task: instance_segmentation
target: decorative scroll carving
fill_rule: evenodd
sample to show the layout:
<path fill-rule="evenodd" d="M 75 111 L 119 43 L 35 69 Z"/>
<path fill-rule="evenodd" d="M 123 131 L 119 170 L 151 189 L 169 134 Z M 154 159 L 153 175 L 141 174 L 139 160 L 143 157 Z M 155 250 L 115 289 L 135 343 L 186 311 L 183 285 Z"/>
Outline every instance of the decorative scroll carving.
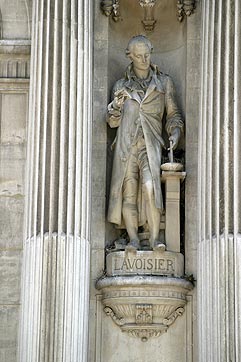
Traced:
<path fill-rule="evenodd" d="M 182 21 L 185 15 L 188 16 L 189 16 L 194 12 L 195 6 L 195 0 L 178 0 L 177 3 L 177 17 L 180 22 Z"/>
<path fill-rule="evenodd" d="M 153 31 L 156 21 L 154 18 L 154 7 L 156 3 L 156 0 L 139 0 L 139 2 L 140 6 L 144 8 L 144 18 L 142 22 L 145 30 L 148 31 Z"/>
<path fill-rule="evenodd" d="M 113 308 L 111 308 L 107 306 L 107 307 L 104 308 L 104 311 L 108 317 L 109 315 L 115 323 L 116 324 L 119 326 L 120 326 L 124 325 L 125 321 L 124 318 L 118 318 L 112 309 Z"/>
<path fill-rule="evenodd" d="M 181 316 L 184 312 L 184 308 L 180 307 L 181 308 L 177 308 L 168 318 L 163 319 L 163 324 L 167 326 L 169 326 L 174 323 L 175 319 L 176 320 L 178 316 Z"/>
<path fill-rule="evenodd" d="M 30 77 L 30 52 L 31 46 L 30 41 L 26 40 L 16 39 L 0 39 L 0 78 L 10 78 L 14 79 L 18 78 L 27 79 Z M 1 24 L 1 13 L 0 15 L 0 26 Z"/>

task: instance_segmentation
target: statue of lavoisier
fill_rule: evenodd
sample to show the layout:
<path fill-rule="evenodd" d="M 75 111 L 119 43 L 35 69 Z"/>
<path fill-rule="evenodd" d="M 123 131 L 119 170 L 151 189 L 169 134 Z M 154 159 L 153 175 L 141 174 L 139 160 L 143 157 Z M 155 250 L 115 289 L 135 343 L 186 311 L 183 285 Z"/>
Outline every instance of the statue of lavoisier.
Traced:
<path fill-rule="evenodd" d="M 163 208 L 160 175 L 162 149 L 165 145 L 162 136 L 163 113 L 166 112 L 166 130 L 174 150 L 177 146 L 183 127 L 183 122 L 176 103 L 173 83 L 170 77 L 160 72 L 155 64 L 151 63 L 152 44 L 146 36 L 139 35 L 130 39 L 125 53 L 131 60 L 124 77 L 115 83 L 112 94 L 112 101 L 108 106 L 108 122 L 111 128 L 118 127 L 116 138 L 114 142 L 115 146 L 112 174 L 108 215 L 108 220 L 121 228 L 126 228 L 130 239 L 127 249 L 131 250 L 140 249 L 140 242 L 138 234 L 138 227 L 143 225 L 148 224 L 150 236 L 150 246 L 154 249 L 165 250 L 165 245 L 159 240 L 160 226 L 160 219 Z"/>

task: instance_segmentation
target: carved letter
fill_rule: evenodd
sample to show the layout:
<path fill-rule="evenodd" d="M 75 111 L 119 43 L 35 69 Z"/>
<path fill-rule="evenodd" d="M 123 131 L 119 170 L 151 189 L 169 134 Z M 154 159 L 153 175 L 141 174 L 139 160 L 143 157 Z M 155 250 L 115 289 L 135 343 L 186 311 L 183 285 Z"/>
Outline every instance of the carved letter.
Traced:
<path fill-rule="evenodd" d="M 149 270 L 153 269 L 153 260 L 151 259 L 147 259 L 147 263 L 149 266 L 150 267 L 147 266 L 147 270 Z"/>
<path fill-rule="evenodd" d="M 173 263 L 174 265 L 174 261 L 172 260 L 167 260 L 167 269 L 168 271 L 171 270 L 174 272 L 175 270 Z"/>

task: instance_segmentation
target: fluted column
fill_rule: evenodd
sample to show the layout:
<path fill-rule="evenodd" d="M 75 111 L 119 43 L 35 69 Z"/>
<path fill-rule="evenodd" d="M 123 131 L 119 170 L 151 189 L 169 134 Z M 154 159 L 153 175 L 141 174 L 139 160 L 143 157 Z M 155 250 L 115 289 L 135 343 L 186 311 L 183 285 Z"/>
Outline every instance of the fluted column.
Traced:
<path fill-rule="evenodd" d="M 199 134 L 199 208 L 198 285 L 199 345 L 199 362 L 239 361 L 241 357 L 241 215 L 241 71 L 241 5 L 240 0 L 203 0 L 203 21 L 201 114 Z"/>
<path fill-rule="evenodd" d="M 29 113 L 28 157 L 26 179 L 26 197 L 25 230 L 23 257 L 22 296 L 22 311 L 19 347 L 19 362 L 78 362 L 87 361 L 89 292 L 90 246 L 91 137 L 92 119 L 91 109 L 92 67 L 92 0 L 35 0 L 33 3 L 32 42 Z"/>

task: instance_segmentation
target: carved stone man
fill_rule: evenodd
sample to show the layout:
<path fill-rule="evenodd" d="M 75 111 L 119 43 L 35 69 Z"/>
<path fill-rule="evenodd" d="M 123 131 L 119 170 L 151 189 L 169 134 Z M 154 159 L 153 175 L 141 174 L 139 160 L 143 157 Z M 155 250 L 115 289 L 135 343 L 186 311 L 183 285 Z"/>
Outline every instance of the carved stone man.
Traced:
<path fill-rule="evenodd" d="M 175 150 L 178 143 L 183 126 L 183 122 L 175 100 L 173 83 L 170 77 L 160 72 L 155 64 L 151 63 L 152 44 L 145 36 L 139 35 L 130 40 L 125 53 L 131 60 L 131 64 L 128 66 L 124 77 L 116 82 L 113 89 L 112 101 L 108 106 L 108 122 L 111 128 L 118 127 L 116 138 L 114 142 L 115 149 L 113 165 L 108 216 L 108 220 L 121 228 L 126 228 L 130 239 L 127 249 L 131 250 L 140 249 L 140 242 L 138 234 L 138 227 L 148 223 L 150 235 L 150 244 L 153 249 L 165 250 L 165 245 L 159 240 L 160 226 L 160 217 L 163 210 L 160 176 L 160 170 L 162 149 L 165 145 L 162 136 L 163 113 L 166 112 L 166 130 Z"/>

